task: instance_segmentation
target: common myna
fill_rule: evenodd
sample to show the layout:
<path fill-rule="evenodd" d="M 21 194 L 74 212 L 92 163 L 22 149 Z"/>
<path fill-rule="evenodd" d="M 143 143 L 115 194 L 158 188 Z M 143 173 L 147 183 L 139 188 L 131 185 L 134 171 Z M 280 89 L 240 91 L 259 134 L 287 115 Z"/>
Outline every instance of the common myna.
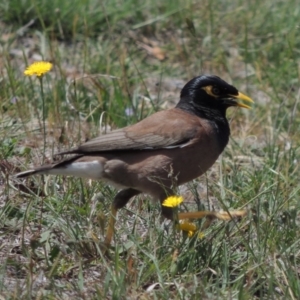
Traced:
<path fill-rule="evenodd" d="M 190 181 L 200 176 L 212 166 L 224 149 L 229 140 L 230 130 L 226 115 L 227 107 L 236 106 L 248 108 L 251 107 L 236 100 L 238 99 L 253 103 L 250 98 L 240 92 L 234 87 L 216 76 L 210 75 L 202 75 L 192 79 L 181 90 L 180 99 L 175 108 L 158 112 L 133 125 L 114 131 L 91 140 L 74 149 L 58 154 L 73 154 L 73 156 L 56 163 L 39 167 L 17 174 L 17 177 L 25 177 L 35 174 L 68 175 L 97 180 L 102 179 L 120 188 L 112 203 L 111 215 L 105 242 L 109 246 L 113 235 L 115 220 L 118 209 L 124 207 L 131 198 L 141 193 L 147 193 L 162 203 L 168 196 L 172 195 L 175 187 Z M 204 212 L 188 212 L 179 214 L 179 219 L 190 218 L 200 218 L 204 216 Z M 172 219 L 172 208 L 162 206 L 162 213 L 167 219 Z"/>

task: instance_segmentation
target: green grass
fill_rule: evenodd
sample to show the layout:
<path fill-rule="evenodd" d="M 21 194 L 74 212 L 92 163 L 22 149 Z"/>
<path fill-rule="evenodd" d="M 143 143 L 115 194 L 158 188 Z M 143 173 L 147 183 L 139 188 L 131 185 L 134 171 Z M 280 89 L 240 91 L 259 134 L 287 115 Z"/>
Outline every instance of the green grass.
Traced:
<path fill-rule="evenodd" d="M 300 299 L 299 271 L 300 264 L 299 241 L 299 195 L 300 120 L 299 107 L 299 30 L 300 8 L 297 1 L 166 1 L 73 1 L 3 0 L 0 5 L 1 28 L 0 45 L 0 277 L 0 295 L 6 299 L 64 299 L 68 297 L 92 299 L 254 299 Z M 204 239 L 189 239 L 174 231 L 171 224 L 161 223 L 158 206 L 145 196 L 136 197 L 118 216 L 117 231 L 110 259 L 103 257 L 101 245 L 111 202 L 116 192 L 112 187 L 99 183 L 70 178 L 37 176 L 24 181 L 17 181 L 9 175 L 41 163 L 44 155 L 42 104 L 38 79 L 23 76 L 23 71 L 28 64 L 39 59 L 51 61 L 55 68 L 44 77 L 46 132 L 46 162 L 50 162 L 54 153 L 71 147 L 108 130 L 129 125 L 156 111 L 175 105 L 184 82 L 201 73 L 212 73 L 220 76 L 254 99 L 255 105 L 251 111 L 233 110 L 229 112 L 232 136 L 226 151 L 207 174 L 179 190 L 186 200 L 183 207 L 190 210 L 196 207 L 214 209 L 248 209 L 249 215 L 241 220 L 227 223 L 218 221 L 206 230 Z M 145 51 L 146 46 L 159 48 L 164 60 Z"/>

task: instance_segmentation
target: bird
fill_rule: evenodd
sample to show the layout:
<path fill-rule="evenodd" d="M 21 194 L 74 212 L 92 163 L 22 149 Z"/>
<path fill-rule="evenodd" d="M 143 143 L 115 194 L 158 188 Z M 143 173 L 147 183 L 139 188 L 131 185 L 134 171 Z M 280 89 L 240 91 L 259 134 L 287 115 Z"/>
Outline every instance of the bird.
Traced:
<path fill-rule="evenodd" d="M 230 135 L 230 126 L 225 114 L 229 107 L 251 108 L 249 104 L 254 102 L 251 98 L 240 92 L 233 86 L 215 75 L 200 75 L 187 82 L 181 90 L 179 101 L 176 106 L 170 109 L 159 111 L 132 125 L 113 131 L 90 140 L 73 149 L 58 153 L 58 155 L 73 155 L 55 163 L 41 166 L 16 174 L 17 179 L 36 174 L 65 175 L 104 181 L 115 186 L 119 189 L 112 202 L 109 222 L 104 242 L 107 247 L 111 244 L 118 210 L 124 207 L 132 197 L 142 193 L 148 194 L 160 202 L 162 215 L 168 219 L 173 219 L 173 208 L 162 206 L 163 201 L 169 196 L 174 195 L 175 188 L 204 174 L 215 162 L 228 144 Z M 206 213 L 202 211 L 184 212 L 178 214 L 178 219 L 195 219 L 205 217 Z"/>

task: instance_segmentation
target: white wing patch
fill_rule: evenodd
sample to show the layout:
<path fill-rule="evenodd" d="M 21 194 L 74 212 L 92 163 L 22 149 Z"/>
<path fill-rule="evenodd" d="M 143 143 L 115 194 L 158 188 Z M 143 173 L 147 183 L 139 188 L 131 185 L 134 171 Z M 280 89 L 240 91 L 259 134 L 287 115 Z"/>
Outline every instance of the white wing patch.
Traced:
<path fill-rule="evenodd" d="M 60 175 L 73 176 L 82 178 L 93 179 L 97 180 L 102 178 L 103 168 L 103 164 L 96 160 L 95 161 L 79 162 L 73 162 L 66 166 L 49 169 L 47 172 L 44 173 L 55 175 Z"/>
<path fill-rule="evenodd" d="M 190 141 L 184 143 L 171 146 L 164 147 L 163 149 L 168 149 L 179 148 L 183 148 L 189 145 L 190 143 L 191 145 L 191 140 L 188 140 Z"/>
<path fill-rule="evenodd" d="M 180 144 L 172 145 L 164 147 L 159 148 L 151 147 L 146 147 L 140 149 L 142 150 L 150 150 L 165 149 L 183 148 L 189 145 L 190 143 L 191 145 L 191 140 L 187 140 L 189 141 Z"/>

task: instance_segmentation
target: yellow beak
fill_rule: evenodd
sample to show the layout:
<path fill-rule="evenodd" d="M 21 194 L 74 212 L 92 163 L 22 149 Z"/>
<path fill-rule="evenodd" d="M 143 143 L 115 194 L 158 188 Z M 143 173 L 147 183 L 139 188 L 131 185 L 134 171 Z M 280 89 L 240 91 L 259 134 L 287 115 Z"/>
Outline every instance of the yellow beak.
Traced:
<path fill-rule="evenodd" d="M 254 101 L 249 97 L 245 95 L 240 92 L 239 91 L 238 95 L 229 95 L 232 97 L 236 99 L 238 99 L 252 103 L 254 103 Z M 237 102 L 236 104 L 237 106 L 249 109 L 251 109 L 251 106 L 247 105 L 243 103 Z"/>

